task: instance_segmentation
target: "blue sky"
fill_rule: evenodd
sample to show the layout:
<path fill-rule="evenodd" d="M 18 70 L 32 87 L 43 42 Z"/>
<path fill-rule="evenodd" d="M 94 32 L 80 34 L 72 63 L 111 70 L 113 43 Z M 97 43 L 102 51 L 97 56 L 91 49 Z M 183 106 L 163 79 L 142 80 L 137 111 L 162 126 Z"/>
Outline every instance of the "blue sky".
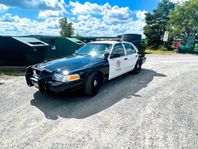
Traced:
<path fill-rule="evenodd" d="M 66 17 L 72 22 L 75 29 L 75 34 L 79 34 L 83 36 L 112 36 L 121 34 L 126 33 L 138 33 L 143 34 L 143 28 L 145 25 L 145 13 L 150 12 L 157 7 L 157 5 L 160 0 L 100 0 L 99 1 L 93 0 L 78 0 L 80 1 L 72 0 L 22 0 L 0 0 L 0 35 L 28 35 L 32 34 L 53 35 L 59 35 L 59 25 L 58 20 L 62 17 Z M 178 0 L 171 0 L 176 2 Z"/>

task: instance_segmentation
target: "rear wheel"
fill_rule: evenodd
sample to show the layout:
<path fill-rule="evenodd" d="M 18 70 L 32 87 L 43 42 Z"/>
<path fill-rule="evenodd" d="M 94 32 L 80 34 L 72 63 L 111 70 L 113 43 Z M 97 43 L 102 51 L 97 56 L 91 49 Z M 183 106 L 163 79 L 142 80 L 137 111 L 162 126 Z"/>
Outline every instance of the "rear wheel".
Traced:
<path fill-rule="evenodd" d="M 95 96 L 98 92 L 101 86 L 101 78 L 97 73 L 93 73 L 89 75 L 86 80 L 84 88 L 84 93 L 88 96 Z"/>
<path fill-rule="evenodd" d="M 140 60 L 138 60 L 135 66 L 135 67 L 132 72 L 135 74 L 138 74 L 141 70 L 141 65 L 142 65 Z"/>

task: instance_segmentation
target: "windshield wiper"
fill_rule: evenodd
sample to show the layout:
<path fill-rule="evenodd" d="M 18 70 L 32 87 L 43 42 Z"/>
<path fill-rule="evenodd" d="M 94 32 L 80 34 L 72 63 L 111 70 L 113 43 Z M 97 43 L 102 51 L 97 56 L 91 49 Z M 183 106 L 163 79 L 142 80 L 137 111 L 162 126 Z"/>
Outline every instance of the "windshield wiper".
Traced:
<path fill-rule="evenodd" d="M 81 55 L 79 56 L 88 55 L 87 53 L 86 53 L 75 53 L 75 55 Z"/>

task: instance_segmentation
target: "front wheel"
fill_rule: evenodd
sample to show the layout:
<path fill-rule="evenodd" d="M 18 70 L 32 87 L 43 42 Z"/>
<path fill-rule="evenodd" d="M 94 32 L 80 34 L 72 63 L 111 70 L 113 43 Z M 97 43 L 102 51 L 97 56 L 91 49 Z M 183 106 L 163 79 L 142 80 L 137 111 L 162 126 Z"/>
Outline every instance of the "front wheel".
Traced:
<path fill-rule="evenodd" d="M 135 74 L 138 74 L 141 70 L 141 62 L 142 61 L 138 60 L 135 66 L 135 67 L 132 72 Z"/>
<path fill-rule="evenodd" d="M 93 73 L 89 75 L 86 80 L 84 88 L 84 93 L 88 96 L 95 96 L 98 92 L 101 86 L 101 80 L 100 76 L 96 73 Z"/>

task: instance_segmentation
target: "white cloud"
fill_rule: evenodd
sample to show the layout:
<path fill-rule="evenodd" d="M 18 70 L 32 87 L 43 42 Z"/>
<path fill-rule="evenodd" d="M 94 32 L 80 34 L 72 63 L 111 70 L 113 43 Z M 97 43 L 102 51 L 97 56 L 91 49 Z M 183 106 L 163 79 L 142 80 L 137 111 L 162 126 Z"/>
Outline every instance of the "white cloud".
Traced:
<path fill-rule="evenodd" d="M 50 35 L 59 35 L 59 27 L 58 20 L 59 19 L 55 18 L 48 19 L 42 22 L 40 22 L 36 20 L 31 20 L 27 18 L 20 18 L 19 16 L 6 13 L 2 16 L 0 16 L 0 27 L 1 25 L 0 31 L 0 35 L 29 35 L 33 34 Z"/>
<path fill-rule="evenodd" d="M 17 7 L 25 9 L 31 9 L 48 10 L 48 9 L 53 10 L 64 9 L 65 5 L 66 5 L 64 1 L 65 0 L 1 0 L 1 2 L 0 3 L 8 6 Z"/>
<path fill-rule="evenodd" d="M 132 13 L 130 9 L 127 7 L 123 7 L 113 6 L 113 7 L 107 3 L 103 5 L 101 5 L 94 3 L 86 2 L 83 4 L 82 4 L 77 1 L 78 2 L 74 2 L 70 1 L 69 5 L 71 8 L 71 10 L 72 14 L 77 15 L 96 15 L 103 16 L 105 20 L 106 19 L 111 19 L 113 18 L 119 20 L 125 20 L 129 18 Z"/>
<path fill-rule="evenodd" d="M 103 20 L 108 24 L 115 24 L 122 23 L 120 24 L 129 23 L 127 22 L 131 21 L 132 17 L 132 11 L 127 7 L 121 7 L 121 8 L 117 6 L 112 6 L 114 7 L 111 7 L 108 9 L 103 10 L 102 14 L 103 16 Z"/>
<path fill-rule="evenodd" d="M 176 3 L 182 3 L 188 0 L 170 0 L 171 2 Z"/>
<path fill-rule="evenodd" d="M 2 8 L 4 8 L 4 10 L 7 6 L 14 7 L 18 7 L 24 9 L 38 9 L 39 11 L 39 15 L 37 16 L 41 19 L 46 19 L 50 17 L 59 17 L 63 15 L 66 11 L 65 9 L 66 5 L 64 1 L 65 0 L 22 0 L 24 1 L 20 0 L 16 1 L 17 0 L 2 0 L 0 5 L 0 9 L 1 11 L 1 6 L 2 4 Z"/>
<path fill-rule="evenodd" d="M 143 34 L 143 28 L 145 25 L 145 15 L 146 11 L 139 11 L 141 10 L 133 11 L 128 8 L 130 7 L 126 7 L 112 6 L 108 3 L 101 5 L 94 3 L 87 2 L 83 4 L 76 2 L 70 2 L 68 6 L 66 7 L 63 0 L 53 0 L 55 1 L 47 0 L 42 0 L 38 1 L 33 1 L 42 3 L 45 1 L 45 5 L 51 7 L 51 9 L 43 9 L 39 11 L 38 18 L 43 19 L 43 21 L 33 20 L 26 18 L 21 18 L 18 16 L 7 13 L 0 15 L 0 34 L 7 35 L 27 35 L 31 34 L 52 35 L 59 35 L 59 18 L 64 16 L 64 14 L 69 14 L 68 20 L 73 22 L 74 27 L 76 32 L 77 33 L 83 36 L 113 36 L 126 33 L 136 33 Z M 53 8 L 57 6 L 57 2 L 60 5 L 58 10 Z M 68 8 L 69 12 L 66 12 L 65 8 Z M 24 0 L 24 2 L 28 2 L 31 0 Z"/>
<path fill-rule="evenodd" d="M 73 24 L 75 29 L 78 34 L 85 36 L 113 36 L 126 33 L 136 33 L 143 34 L 143 28 L 145 25 L 145 20 L 141 19 L 134 20 L 130 19 L 126 22 L 122 20 L 119 20 L 119 22 L 115 23 L 115 20 L 112 24 L 112 20 L 109 20 L 109 23 L 108 21 L 101 18 L 100 19 L 90 15 L 79 15 Z"/>
<path fill-rule="evenodd" d="M 0 13 L 1 13 L 9 9 L 9 7 L 3 4 L 0 4 Z"/>
<path fill-rule="evenodd" d="M 146 14 L 148 12 L 144 11 L 140 11 L 140 10 L 136 12 L 136 17 L 141 20 L 145 20 Z"/>
<path fill-rule="evenodd" d="M 4 14 L 2 17 L 1 15 L 0 21 L 7 22 L 17 22 L 20 18 L 18 16 L 14 16 L 8 13 Z"/>
<path fill-rule="evenodd" d="M 114 6 L 109 9 L 106 9 L 102 12 L 103 16 L 108 16 L 109 18 L 113 18 L 122 19 L 120 20 L 128 19 L 131 15 L 132 14 L 131 10 L 127 7 L 121 7 L 121 8 L 117 6 Z"/>
<path fill-rule="evenodd" d="M 61 17 L 63 15 L 64 11 L 49 10 L 48 10 L 43 10 L 45 11 L 40 11 L 38 17 L 41 19 L 45 19 L 53 17 Z"/>
<path fill-rule="evenodd" d="M 95 3 L 86 2 L 83 4 L 82 4 L 77 1 L 78 2 L 74 2 L 70 1 L 69 6 L 73 7 L 72 8 L 71 10 L 73 14 L 79 15 L 94 14 L 101 13 L 101 6 Z"/>
<path fill-rule="evenodd" d="M 78 34 L 85 36 L 113 36 L 126 33 L 138 33 L 143 34 L 143 28 L 145 25 L 145 15 L 146 11 L 131 11 L 128 7 L 124 7 L 112 6 L 107 3 L 103 5 L 100 5 L 87 2 L 83 4 L 82 4 L 78 2 L 70 2 L 71 11 L 76 17 L 77 15 L 76 20 L 72 19 L 74 22 L 74 27 Z M 136 17 L 136 20 L 132 19 Z"/>

